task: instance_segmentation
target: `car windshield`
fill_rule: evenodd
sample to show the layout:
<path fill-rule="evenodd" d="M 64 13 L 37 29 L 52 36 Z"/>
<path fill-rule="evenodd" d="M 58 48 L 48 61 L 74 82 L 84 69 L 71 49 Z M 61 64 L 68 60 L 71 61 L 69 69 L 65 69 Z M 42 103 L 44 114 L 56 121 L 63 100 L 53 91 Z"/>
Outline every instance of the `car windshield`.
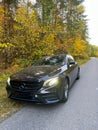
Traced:
<path fill-rule="evenodd" d="M 46 65 L 63 65 L 64 64 L 64 60 L 65 56 L 47 56 L 49 57 L 45 57 L 41 59 L 40 59 L 32 65 L 35 65 L 33 66 Z"/>

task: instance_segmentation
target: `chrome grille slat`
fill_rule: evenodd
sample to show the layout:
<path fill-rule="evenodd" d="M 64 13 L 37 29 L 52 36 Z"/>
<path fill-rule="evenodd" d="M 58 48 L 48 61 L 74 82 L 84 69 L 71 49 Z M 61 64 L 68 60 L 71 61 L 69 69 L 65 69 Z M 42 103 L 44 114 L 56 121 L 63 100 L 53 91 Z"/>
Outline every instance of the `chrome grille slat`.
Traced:
<path fill-rule="evenodd" d="M 11 82 L 11 87 L 18 90 L 28 90 L 37 91 L 42 87 L 42 83 L 37 82 L 33 82 L 19 81 L 11 81 L 10 84 Z"/>

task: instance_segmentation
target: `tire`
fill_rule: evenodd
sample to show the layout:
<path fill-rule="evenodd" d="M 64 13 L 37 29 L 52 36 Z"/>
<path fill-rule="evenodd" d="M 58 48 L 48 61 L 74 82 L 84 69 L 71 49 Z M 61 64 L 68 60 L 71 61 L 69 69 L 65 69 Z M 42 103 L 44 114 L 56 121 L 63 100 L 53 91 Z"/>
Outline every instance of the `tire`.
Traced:
<path fill-rule="evenodd" d="M 62 102 L 66 102 L 68 99 L 69 91 L 69 87 L 68 80 L 66 78 L 65 83 L 63 89 L 63 93 Z"/>
<path fill-rule="evenodd" d="M 77 77 L 76 80 L 79 80 L 80 78 L 80 69 L 78 69 Z"/>

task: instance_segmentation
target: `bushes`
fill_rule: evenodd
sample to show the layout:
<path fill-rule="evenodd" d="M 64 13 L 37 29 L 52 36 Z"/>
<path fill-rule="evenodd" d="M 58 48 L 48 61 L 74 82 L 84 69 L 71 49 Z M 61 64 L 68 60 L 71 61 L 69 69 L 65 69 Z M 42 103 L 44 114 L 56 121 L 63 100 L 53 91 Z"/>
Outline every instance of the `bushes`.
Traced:
<path fill-rule="evenodd" d="M 30 64 L 44 55 L 51 55 L 61 53 L 69 53 L 76 57 L 83 58 L 88 55 L 88 54 L 90 50 L 88 48 L 87 50 L 88 44 L 84 44 L 86 43 L 86 21 L 84 20 L 83 13 L 83 7 L 82 10 L 78 8 L 74 8 L 74 6 L 80 6 L 80 4 L 78 5 L 72 2 L 71 5 L 76 13 L 71 12 L 70 11 L 70 3 L 68 0 L 67 6 L 69 6 L 69 11 L 65 6 L 65 4 L 62 11 L 61 10 L 57 5 L 59 5 L 61 1 L 58 1 L 59 4 L 55 5 L 55 4 L 52 0 L 51 2 L 45 1 L 46 6 L 42 7 L 47 11 L 45 12 L 41 12 L 42 14 L 40 14 L 39 15 L 39 10 L 42 5 L 42 3 L 35 3 L 39 5 L 38 9 L 33 6 L 29 6 L 29 4 L 25 5 L 24 3 L 21 3 L 17 9 L 13 12 L 11 13 L 14 15 L 9 14 L 10 10 L 9 12 L 3 12 L 4 14 L 7 13 L 8 16 L 2 15 L 3 7 L 0 11 L 1 20 L 0 29 L 1 29 L 0 38 L 0 60 L 3 64 L 0 64 L 1 67 L 6 68 L 10 66 L 10 65 L 17 64 L 22 67 L 26 66 Z M 51 11 L 46 9 L 50 9 L 50 8 L 45 8 L 49 5 L 50 3 Z M 64 16 L 60 13 L 64 10 Z M 13 9 L 12 6 L 7 6 Z M 11 21 L 11 26 L 9 29 L 10 23 Z M 6 28 L 5 29 L 4 24 L 6 24 Z M 75 22 L 77 18 L 78 22 Z M 78 16 L 77 13 L 78 13 L 80 14 Z M 42 19 L 41 16 L 43 13 Z M 50 13 L 47 15 L 46 13 Z M 81 19 L 78 18 L 81 17 Z M 64 4 L 66 3 L 61 3 Z M 56 11 L 58 12 L 53 12 Z"/>

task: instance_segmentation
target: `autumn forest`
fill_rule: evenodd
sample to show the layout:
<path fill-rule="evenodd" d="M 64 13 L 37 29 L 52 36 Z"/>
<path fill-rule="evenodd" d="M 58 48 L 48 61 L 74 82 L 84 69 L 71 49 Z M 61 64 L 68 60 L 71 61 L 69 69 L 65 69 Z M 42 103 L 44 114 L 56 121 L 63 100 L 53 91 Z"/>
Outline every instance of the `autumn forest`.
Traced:
<path fill-rule="evenodd" d="M 63 53 L 68 53 L 72 54 L 75 58 L 79 59 L 83 59 L 87 58 L 91 56 L 98 56 L 98 47 L 93 45 L 90 45 L 88 41 L 89 41 L 88 29 L 87 24 L 87 19 L 85 13 L 85 8 L 83 5 L 83 1 L 85 0 L 38 0 L 34 1 L 26 0 L 2 0 L 0 3 L 0 67 L 2 68 L 6 68 L 12 65 L 21 63 L 26 64 L 28 64 L 42 57 L 43 56 L 56 54 Z"/>

